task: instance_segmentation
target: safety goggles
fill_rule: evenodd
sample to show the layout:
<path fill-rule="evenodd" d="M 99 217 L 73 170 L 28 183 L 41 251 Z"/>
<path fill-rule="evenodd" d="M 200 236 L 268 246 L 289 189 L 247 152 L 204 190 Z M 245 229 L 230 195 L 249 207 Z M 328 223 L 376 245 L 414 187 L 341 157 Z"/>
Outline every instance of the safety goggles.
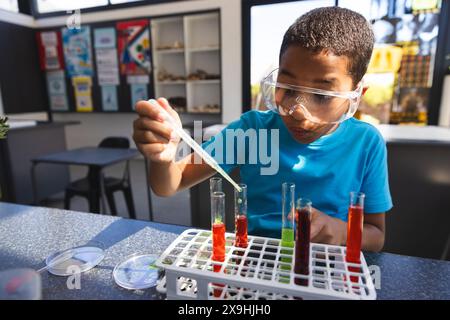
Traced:
<path fill-rule="evenodd" d="M 261 92 L 267 108 L 282 115 L 290 115 L 299 120 L 304 118 L 315 123 L 326 124 L 340 123 L 352 117 L 355 113 L 359 104 L 363 87 L 362 82 L 359 83 L 356 90 L 348 92 L 339 92 L 299 86 L 278 82 L 278 69 L 277 68 L 261 81 Z"/>

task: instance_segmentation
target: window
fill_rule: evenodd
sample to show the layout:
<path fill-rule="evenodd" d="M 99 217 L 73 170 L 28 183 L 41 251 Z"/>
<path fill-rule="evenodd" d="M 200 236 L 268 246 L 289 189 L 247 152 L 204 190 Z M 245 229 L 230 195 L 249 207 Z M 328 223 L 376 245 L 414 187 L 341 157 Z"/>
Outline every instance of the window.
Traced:
<path fill-rule="evenodd" d="M 100 6 L 106 6 L 109 4 L 108 0 L 63 0 L 65 1 L 57 0 L 36 0 L 37 7 L 38 13 L 47 13 L 73 10 L 77 9 L 90 8 Z"/>
<path fill-rule="evenodd" d="M 0 1 L 0 9 L 4 10 L 18 13 L 19 11 L 18 4 L 18 0 L 4 0 Z"/>
<path fill-rule="evenodd" d="M 278 66 L 278 56 L 284 34 L 290 25 L 299 17 L 303 14 L 315 8 L 334 5 L 334 0 L 316 0 L 312 1 L 297 1 L 282 3 L 252 6 L 250 11 L 251 21 L 251 57 L 251 73 L 252 107 L 259 107 L 258 102 L 259 84 L 263 77 Z"/>
<path fill-rule="evenodd" d="M 109 0 L 110 4 L 114 5 L 115 4 L 119 4 L 133 2 L 143 1 L 141 0 L 110 0 L 110 2 Z"/>

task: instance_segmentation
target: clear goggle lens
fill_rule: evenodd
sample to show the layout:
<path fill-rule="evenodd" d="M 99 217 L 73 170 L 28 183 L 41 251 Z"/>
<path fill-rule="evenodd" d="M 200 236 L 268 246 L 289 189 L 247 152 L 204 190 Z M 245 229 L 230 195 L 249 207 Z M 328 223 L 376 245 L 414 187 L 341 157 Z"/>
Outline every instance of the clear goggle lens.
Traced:
<path fill-rule="evenodd" d="M 353 116 L 357 109 L 360 100 L 362 89 L 362 83 L 360 83 L 355 91 L 349 92 L 337 92 L 298 86 L 287 84 L 277 82 L 278 70 L 275 70 L 261 82 L 261 91 L 267 108 L 282 115 L 290 115 L 299 120 L 304 118 L 316 123 L 339 123 Z"/>

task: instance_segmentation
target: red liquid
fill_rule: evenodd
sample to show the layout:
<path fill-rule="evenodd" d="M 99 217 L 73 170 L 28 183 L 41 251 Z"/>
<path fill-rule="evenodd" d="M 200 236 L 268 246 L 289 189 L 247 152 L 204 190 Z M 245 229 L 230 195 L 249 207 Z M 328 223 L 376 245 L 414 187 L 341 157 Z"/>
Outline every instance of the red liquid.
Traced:
<path fill-rule="evenodd" d="M 213 238 L 212 240 L 213 244 L 213 251 L 212 260 L 222 262 L 225 260 L 225 223 L 214 223 L 212 228 Z M 220 297 L 222 290 L 218 289 L 214 289 L 214 297 Z M 221 268 L 221 265 L 213 265 L 214 272 L 219 272 Z M 218 284 L 213 284 L 216 286 L 222 286 L 224 285 Z"/>
<path fill-rule="evenodd" d="M 223 262 L 225 258 L 225 224 L 223 223 L 214 223 L 212 229 L 213 237 L 212 241 L 213 245 L 213 254 L 212 258 L 213 260 Z"/>
<path fill-rule="evenodd" d="M 248 244 L 248 240 L 247 233 L 248 235 L 247 228 L 247 217 L 244 215 L 238 215 L 235 220 L 236 235 L 235 246 L 237 247 L 246 248 Z"/>
<path fill-rule="evenodd" d="M 360 263 L 360 255 L 362 239 L 363 223 L 363 208 L 359 206 L 350 206 L 349 209 L 347 231 L 346 259 L 347 262 L 354 263 Z M 360 272 L 359 268 L 355 267 L 349 267 L 349 271 L 356 272 Z M 358 282 L 358 277 L 352 275 L 350 278 L 352 282 Z"/>
<path fill-rule="evenodd" d="M 296 274 L 309 275 L 309 265 L 310 243 L 310 230 L 311 224 L 309 215 L 309 211 L 305 209 L 306 210 L 297 210 L 298 217 L 297 224 L 295 244 L 295 258 L 294 271 Z M 306 286 L 308 285 L 308 279 L 295 279 L 294 282 L 296 284 Z"/>

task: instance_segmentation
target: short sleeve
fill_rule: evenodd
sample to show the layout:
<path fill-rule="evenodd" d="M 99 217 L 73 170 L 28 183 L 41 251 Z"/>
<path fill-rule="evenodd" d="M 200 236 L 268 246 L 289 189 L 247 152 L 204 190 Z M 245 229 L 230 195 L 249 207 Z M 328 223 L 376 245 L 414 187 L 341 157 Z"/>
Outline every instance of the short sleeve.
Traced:
<path fill-rule="evenodd" d="M 373 143 L 369 150 L 363 179 L 361 188 L 361 192 L 365 193 L 365 200 L 364 209 L 365 213 L 373 213 L 386 212 L 393 207 L 389 186 L 386 143 L 381 135 L 377 133 Z"/>

